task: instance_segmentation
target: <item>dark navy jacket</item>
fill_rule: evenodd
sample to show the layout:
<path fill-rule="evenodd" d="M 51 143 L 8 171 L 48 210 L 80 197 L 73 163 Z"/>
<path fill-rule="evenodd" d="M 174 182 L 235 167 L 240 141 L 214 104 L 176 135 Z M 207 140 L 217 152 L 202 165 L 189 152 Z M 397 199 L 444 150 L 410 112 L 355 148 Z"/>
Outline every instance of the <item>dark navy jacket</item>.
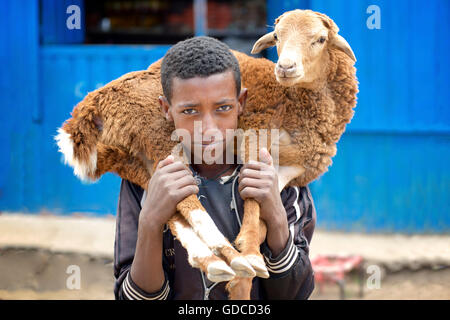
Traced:
<path fill-rule="evenodd" d="M 226 299 L 225 282 L 211 283 L 200 270 L 189 266 L 186 251 L 173 236 L 167 227 L 163 234 L 163 264 L 166 280 L 159 292 L 151 293 L 145 292 L 134 283 L 129 273 L 135 252 L 136 245 L 139 216 L 146 193 L 142 188 L 126 180 L 122 180 L 118 205 L 114 259 L 114 274 L 116 279 L 114 291 L 116 299 L 146 299 L 150 300 L 161 299 Z M 261 244 L 261 251 L 264 256 L 270 276 L 268 279 L 254 277 L 251 295 L 251 299 L 308 299 L 314 288 L 314 275 L 309 258 L 309 247 L 315 226 L 316 214 L 312 197 L 308 187 L 285 187 L 280 195 L 287 214 L 290 234 L 286 247 L 278 256 L 274 257 L 266 243 Z M 224 236 L 232 243 L 239 232 L 243 211 L 243 201 L 238 191 L 238 178 L 241 165 L 231 175 L 210 181 L 196 175 L 199 182 L 198 198 Z"/>

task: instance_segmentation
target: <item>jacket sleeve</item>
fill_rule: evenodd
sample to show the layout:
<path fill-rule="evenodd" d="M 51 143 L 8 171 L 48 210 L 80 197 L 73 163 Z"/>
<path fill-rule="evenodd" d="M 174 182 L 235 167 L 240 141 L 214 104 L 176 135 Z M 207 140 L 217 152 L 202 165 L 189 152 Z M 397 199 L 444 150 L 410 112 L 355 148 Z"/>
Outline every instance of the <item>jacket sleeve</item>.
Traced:
<path fill-rule="evenodd" d="M 159 291 L 154 293 L 145 292 L 134 283 L 130 275 L 130 268 L 135 255 L 137 237 L 139 216 L 141 209 L 141 201 L 144 193 L 143 189 L 127 180 L 122 179 L 120 190 L 116 221 L 116 229 L 114 249 L 114 268 L 115 284 L 114 289 L 115 299 L 120 300 L 162 300 L 168 298 L 170 290 L 169 283 L 165 267 L 165 282 Z"/>
<path fill-rule="evenodd" d="M 262 288 L 267 299 L 308 299 L 314 288 L 314 274 L 309 257 L 309 247 L 315 227 L 316 213 L 312 197 L 308 187 L 288 187 L 282 190 L 281 196 L 287 215 L 289 231 L 289 238 L 286 246 L 278 256 L 274 257 L 271 252 L 266 242 L 262 244 L 261 248 L 270 276 L 268 279 L 261 279 Z"/>

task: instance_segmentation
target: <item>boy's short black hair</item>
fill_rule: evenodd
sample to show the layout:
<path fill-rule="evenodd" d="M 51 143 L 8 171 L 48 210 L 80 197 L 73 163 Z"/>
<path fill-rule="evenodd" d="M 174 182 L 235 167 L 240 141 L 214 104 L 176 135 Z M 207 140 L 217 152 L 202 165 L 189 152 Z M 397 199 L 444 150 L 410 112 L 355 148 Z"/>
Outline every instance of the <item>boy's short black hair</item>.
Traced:
<path fill-rule="evenodd" d="M 179 42 L 168 50 L 163 59 L 161 67 L 161 81 L 163 92 L 169 103 L 172 96 L 172 78 L 177 77 L 183 79 L 193 78 L 198 76 L 202 77 L 206 77 L 229 70 L 233 71 L 236 87 L 237 95 L 240 95 L 241 83 L 241 78 L 239 64 L 236 58 L 227 45 L 214 38 L 205 36 L 201 36 L 192 38 Z"/>

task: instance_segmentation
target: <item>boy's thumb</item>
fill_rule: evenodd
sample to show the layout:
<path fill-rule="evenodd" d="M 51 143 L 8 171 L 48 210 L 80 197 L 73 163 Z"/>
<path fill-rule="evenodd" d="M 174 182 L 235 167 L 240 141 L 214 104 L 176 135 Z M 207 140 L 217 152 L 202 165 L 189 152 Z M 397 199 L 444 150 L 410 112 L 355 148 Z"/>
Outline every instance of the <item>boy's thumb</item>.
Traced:
<path fill-rule="evenodd" d="M 273 160 L 270 154 L 266 148 L 261 148 L 260 153 L 260 161 L 265 163 L 271 166 L 273 165 Z"/>

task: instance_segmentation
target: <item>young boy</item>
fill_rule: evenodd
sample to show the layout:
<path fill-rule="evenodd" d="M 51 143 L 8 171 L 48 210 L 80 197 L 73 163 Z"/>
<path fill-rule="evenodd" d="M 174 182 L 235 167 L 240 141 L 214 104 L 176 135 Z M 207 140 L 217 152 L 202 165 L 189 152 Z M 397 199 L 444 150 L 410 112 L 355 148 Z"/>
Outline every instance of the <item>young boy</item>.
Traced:
<path fill-rule="evenodd" d="M 166 227 L 166 223 L 175 212 L 177 203 L 193 193 L 197 196 L 221 232 L 232 243 L 239 232 L 242 219 L 244 198 L 253 198 L 260 203 L 261 210 L 260 215 L 267 225 L 267 237 L 261 248 L 270 277 L 266 279 L 254 277 L 251 299 L 307 299 L 314 288 L 314 276 L 308 255 L 309 247 L 315 225 L 315 208 L 308 188 L 288 187 L 278 191 L 278 178 L 269 153 L 263 148 L 260 153 L 262 161 L 249 164 L 227 163 L 225 155 L 231 141 L 227 140 L 226 130 L 237 129 L 238 117 L 243 111 L 248 91 L 241 88 L 239 64 L 237 60 L 226 45 L 217 40 L 207 37 L 196 37 L 177 43 L 166 54 L 162 62 L 161 77 L 164 97 L 160 97 L 161 110 L 168 121 L 172 121 L 177 129 L 183 129 L 193 137 L 201 136 L 182 143 L 191 161 L 189 167 L 170 156 L 160 162 L 148 185 L 148 193 L 138 186 L 126 180 L 122 180 L 118 208 L 115 247 L 114 272 L 116 280 L 114 290 L 116 299 L 227 299 L 224 282 L 211 283 L 202 272 L 189 265 L 186 251 Z M 207 151 L 219 160 L 212 164 L 201 158 Z"/>

